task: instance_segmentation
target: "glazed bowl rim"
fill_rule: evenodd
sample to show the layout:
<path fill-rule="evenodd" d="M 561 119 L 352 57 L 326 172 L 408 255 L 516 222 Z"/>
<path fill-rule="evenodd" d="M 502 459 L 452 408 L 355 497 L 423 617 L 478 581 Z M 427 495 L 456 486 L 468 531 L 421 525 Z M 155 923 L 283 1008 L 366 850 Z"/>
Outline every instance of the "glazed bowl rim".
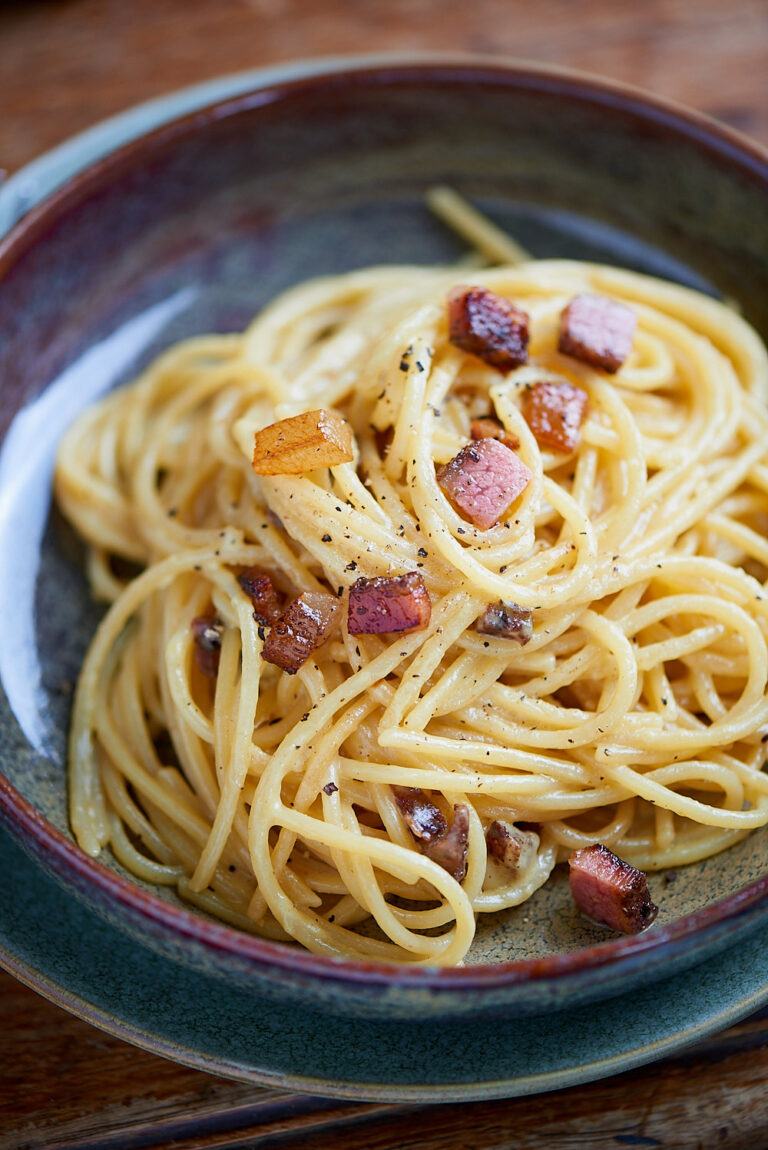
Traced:
<path fill-rule="evenodd" d="M 137 106 L 74 137 L 13 174 L 0 191 L 0 280 L 8 266 L 46 233 L 47 226 L 91 188 L 120 173 L 164 143 L 182 140 L 214 120 L 279 102 L 314 85 L 323 88 L 427 83 L 460 86 L 478 83 L 569 98 L 583 104 L 597 104 L 666 129 L 695 144 L 768 189 L 768 149 L 706 115 L 621 82 L 562 67 L 467 54 L 426 53 L 322 58 L 247 72 L 193 86 Z M 244 964 L 315 979 L 447 991 L 479 990 L 558 982 L 655 955 L 664 947 L 672 953 L 761 911 L 768 903 L 768 873 L 705 908 L 635 936 L 616 938 L 584 948 L 539 958 L 449 968 L 366 961 L 318 954 L 246 933 L 162 899 L 85 854 L 75 842 L 57 829 L 0 773 L 0 818 L 13 837 L 67 885 L 73 885 L 89 900 L 122 907 L 154 932 L 169 935 Z"/>

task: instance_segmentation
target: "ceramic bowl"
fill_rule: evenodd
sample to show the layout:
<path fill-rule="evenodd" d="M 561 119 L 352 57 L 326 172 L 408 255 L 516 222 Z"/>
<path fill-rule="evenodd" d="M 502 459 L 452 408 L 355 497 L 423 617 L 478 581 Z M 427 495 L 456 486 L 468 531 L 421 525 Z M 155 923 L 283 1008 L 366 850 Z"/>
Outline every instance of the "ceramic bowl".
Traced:
<path fill-rule="evenodd" d="M 640 937 L 618 939 L 578 917 L 561 874 L 522 908 L 483 923 L 466 965 L 456 970 L 411 969 L 325 958 L 237 933 L 128 876 L 108 854 L 92 861 L 72 841 L 66 814 L 65 747 L 74 680 L 100 610 L 89 598 L 78 545 L 50 503 L 51 461 L 59 436 L 78 410 L 108 388 L 126 379 L 169 343 L 194 333 L 239 330 L 276 293 L 301 279 L 380 262 L 447 262 L 463 256 L 465 246 L 426 211 L 423 194 L 434 184 L 448 184 L 464 194 L 538 257 L 582 257 L 635 268 L 738 299 L 747 318 L 768 335 L 768 159 L 759 149 L 713 122 L 618 85 L 526 65 L 432 59 L 348 62 L 238 80 L 200 93 L 141 110 L 13 178 L 0 200 L 0 218 L 22 215 L 0 243 L 0 612 L 0 816 L 8 832 L 64 889 L 134 944 L 254 995 L 344 1017 L 430 1020 L 518 1017 L 578 1006 L 666 979 L 747 937 L 767 916 L 766 833 L 757 833 L 729 852 L 670 877 L 651 876 L 659 921 Z"/>

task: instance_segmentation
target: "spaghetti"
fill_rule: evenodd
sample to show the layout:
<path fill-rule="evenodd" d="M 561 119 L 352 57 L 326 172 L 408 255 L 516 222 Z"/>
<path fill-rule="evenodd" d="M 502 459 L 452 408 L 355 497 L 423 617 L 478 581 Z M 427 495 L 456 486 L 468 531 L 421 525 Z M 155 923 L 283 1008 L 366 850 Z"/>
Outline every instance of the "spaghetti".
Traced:
<path fill-rule="evenodd" d="M 598 840 L 637 868 L 656 869 L 693 862 L 722 850 L 768 821 L 768 778 L 762 771 L 768 724 L 768 414 L 768 356 L 754 331 L 731 310 L 690 290 L 628 272 L 565 261 L 531 261 L 487 270 L 375 268 L 304 284 L 277 298 L 242 335 L 192 339 L 167 351 L 134 382 L 83 414 L 61 444 L 55 483 L 59 504 L 90 546 L 89 575 L 95 594 L 111 602 L 82 667 L 73 715 L 70 773 L 71 819 L 79 844 L 93 856 L 108 844 L 123 866 L 147 881 L 176 886 L 182 897 L 238 927 L 338 956 L 455 965 L 470 948 L 477 915 L 518 905 L 531 896 L 570 852 Z M 350 634 L 346 621 L 292 676 L 261 658 L 265 632 L 237 575 L 253 566 L 267 571 L 282 596 L 332 592 L 345 605 L 354 580 L 419 573 L 432 605 L 428 625 L 397 634 Z M 447 497 L 436 476 L 469 443 L 471 420 L 492 411 L 533 477 L 507 514 L 481 530 Z M 528 362 L 503 374 L 449 341 L 446 314 L 448 291 L 467 280 L 513 302 L 531 317 Z M 355 459 L 305 474 L 257 476 L 250 464 L 256 430 L 315 407 L 341 413 L 354 431 Z M 615 376 L 557 350 L 558 319 L 570 300 L 584 291 L 629 304 L 638 319 L 631 354 Z M 584 389 L 589 400 L 577 445 L 565 452 L 539 443 L 523 414 L 526 391 L 541 379 Z M 459 880 L 424 848 L 404 815 L 397 788 L 419 788 L 448 825 L 459 808 L 466 814 L 466 872 Z M 479 616 L 499 599 L 529 613 L 532 634 L 525 645 L 475 629 Z M 519 866 L 506 866 L 488 848 L 489 825 L 529 826 Z M 205 675 L 195 657 L 194 620 L 216 618 L 221 641 L 216 675 Z M 115 556 L 139 566 L 130 581 L 116 574 Z"/>

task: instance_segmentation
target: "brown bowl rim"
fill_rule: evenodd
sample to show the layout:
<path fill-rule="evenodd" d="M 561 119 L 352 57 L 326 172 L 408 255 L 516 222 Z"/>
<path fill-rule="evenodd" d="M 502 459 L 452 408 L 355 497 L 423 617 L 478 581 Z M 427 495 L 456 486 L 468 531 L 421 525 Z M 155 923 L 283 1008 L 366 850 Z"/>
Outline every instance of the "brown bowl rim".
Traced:
<path fill-rule="evenodd" d="M 92 903 L 115 904 L 132 913 L 152 931 L 191 942 L 233 960 L 317 979 L 427 989 L 437 992 L 513 987 L 561 981 L 618 963 L 624 965 L 667 948 L 672 952 L 706 937 L 718 926 L 734 925 L 768 903 L 768 873 L 705 908 L 635 936 L 616 938 L 577 950 L 538 958 L 454 967 L 412 966 L 316 954 L 292 945 L 259 938 L 170 903 L 106 867 L 56 828 L 0 773 L 0 816 L 12 836 L 67 886 L 74 886 Z M 191 134 L 214 120 L 285 100 L 316 89 L 351 88 L 360 85 L 487 85 L 576 99 L 583 104 L 601 105 L 628 117 L 674 133 L 768 189 L 768 151 L 757 142 L 705 114 L 624 83 L 563 67 L 468 55 L 429 54 L 421 57 L 359 58 L 330 62 L 328 69 L 276 79 L 178 116 L 136 137 L 88 164 L 23 215 L 0 241 L 0 278 L 70 207 L 111 176 L 118 176 L 143 154 Z"/>

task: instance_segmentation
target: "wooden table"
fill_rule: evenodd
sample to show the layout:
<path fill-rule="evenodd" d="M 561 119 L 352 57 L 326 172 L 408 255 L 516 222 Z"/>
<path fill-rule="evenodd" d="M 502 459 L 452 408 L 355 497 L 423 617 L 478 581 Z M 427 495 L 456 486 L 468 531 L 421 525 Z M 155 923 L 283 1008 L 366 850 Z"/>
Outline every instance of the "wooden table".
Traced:
<path fill-rule="evenodd" d="M 0 5 L 0 169 L 14 170 L 76 131 L 142 100 L 221 74 L 308 56 L 403 50 L 465 51 L 551 62 L 621 79 L 712 114 L 768 145 L 768 3 L 764 0 L 584 0 L 318 0 L 51 0 Z M 128 1046 L 76 1019 L 0 972 L 0 1150 L 46 1147 L 117 1148 L 172 1146 L 177 1150 L 266 1146 L 441 1150 L 454 1147 L 541 1148 L 643 1146 L 768 1147 L 768 1010 L 672 1059 L 592 1085 L 534 1098 L 436 1107 L 365 1105 L 314 1100 L 259 1089 L 190 1070 Z"/>

